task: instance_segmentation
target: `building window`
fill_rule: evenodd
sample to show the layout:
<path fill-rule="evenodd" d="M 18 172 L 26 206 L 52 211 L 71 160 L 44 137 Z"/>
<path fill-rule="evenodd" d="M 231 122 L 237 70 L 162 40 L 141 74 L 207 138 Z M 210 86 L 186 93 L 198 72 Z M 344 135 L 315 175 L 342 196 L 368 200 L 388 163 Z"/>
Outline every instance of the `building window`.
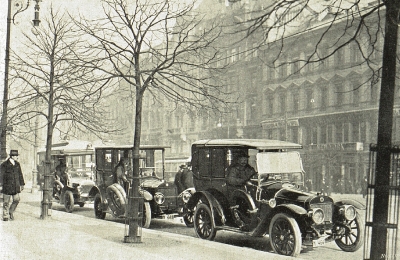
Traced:
<path fill-rule="evenodd" d="M 294 61 L 291 65 L 292 69 L 291 73 L 293 74 L 291 75 L 299 74 L 299 65 L 300 63 L 297 58 L 296 61 Z"/>
<path fill-rule="evenodd" d="M 309 90 L 306 90 L 305 94 L 306 108 L 307 110 L 311 110 L 313 107 L 314 100 L 313 97 L 313 93 L 311 89 L 307 89 Z"/>
<path fill-rule="evenodd" d="M 337 50 L 334 56 L 335 66 L 339 66 L 343 64 L 344 62 L 344 48 L 341 48 Z"/>
<path fill-rule="evenodd" d="M 274 101 L 273 97 L 271 94 L 268 99 L 268 108 L 267 115 L 273 116 L 271 115 L 273 115 L 274 103 L 273 105 Z"/>
<path fill-rule="evenodd" d="M 339 82 L 339 84 L 336 84 L 336 88 L 335 91 L 336 97 L 335 102 L 336 100 L 336 105 L 338 105 L 339 106 L 344 104 L 344 97 L 343 84 L 342 86 Z"/>
<path fill-rule="evenodd" d="M 353 134 L 352 128 L 352 124 L 350 123 L 344 123 L 343 126 L 343 142 L 352 142 L 352 132 Z"/>
<path fill-rule="evenodd" d="M 236 48 L 233 48 L 231 51 L 231 62 L 236 62 L 237 60 L 237 55 Z"/>
<path fill-rule="evenodd" d="M 339 123 L 337 127 L 336 128 L 335 138 L 334 142 L 339 143 L 343 142 L 343 136 L 344 128 L 344 124 Z"/>
<path fill-rule="evenodd" d="M 335 127 L 333 124 L 331 124 L 327 126 L 327 143 L 334 143 Z"/>
<path fill-rule="evenodd" d="M 297 91 L 292 92 L 293 94 L 293 112 L 296 113 L 297 113 L 297 112 L 299 109 L 299 92 Z"/>
<path fill-rule="evenodd" d="M 329 103 L 329 99 L 328 88 L 327 86 L 323 86 L 321 89 L 321 110 L 325 110 L 328 107 Z"/>
<path fill-rule="evenodd" d="M 280 112 L 282 114 L 284 114 L 286 111 L 286 97 L 285 93 L 281 93 L 279 96 Z"/>

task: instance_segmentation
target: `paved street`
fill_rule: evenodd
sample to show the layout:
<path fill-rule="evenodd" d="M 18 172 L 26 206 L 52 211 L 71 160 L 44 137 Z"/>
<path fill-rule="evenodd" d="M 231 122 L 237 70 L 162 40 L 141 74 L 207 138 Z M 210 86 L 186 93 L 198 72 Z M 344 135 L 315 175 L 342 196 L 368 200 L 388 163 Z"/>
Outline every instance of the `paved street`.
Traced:
<path fill-rule="evenodd" d="M 39 219 L 41 193 L 31 193 L 26 188 L 21 194 L 21 201 L 16 212 L 14 221 L 0 222 L 0 258 L 12 260 L 32 259 L 125 259 L 133 257 L 139 259 L 203 259 L 207 258 L 218 259 L 245 259 L 250 257 L 254 259 L 288 259 L 288 257 L 244 247 L 239 247 L 217 242 L 201 240 L 197 238 L 164 232 L 160 230 L 142 229 L 142 244 L 129 244 L 123 243 L 125 224 L 84 217 L 73 213 L 69 214 L 62 211 L 52 210 L 52 217 L 46 220 Z"/>

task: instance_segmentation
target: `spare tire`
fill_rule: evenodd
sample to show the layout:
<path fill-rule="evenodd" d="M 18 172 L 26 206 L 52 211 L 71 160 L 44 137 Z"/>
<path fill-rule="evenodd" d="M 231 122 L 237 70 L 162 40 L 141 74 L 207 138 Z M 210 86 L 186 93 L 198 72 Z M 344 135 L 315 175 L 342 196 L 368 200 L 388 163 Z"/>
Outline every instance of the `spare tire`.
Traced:
<path fill-rule="evenodd" d="M 126 202 L 126 195 L 125 191 L 122 186 L 116 183 L 113 184 L 107 187 L 106 191 L 106 195 L 108 200 L 108 205 L 111 210 L 112 214 L 116 217 L 119 217 L 124 215 L 125 214 Z"/>

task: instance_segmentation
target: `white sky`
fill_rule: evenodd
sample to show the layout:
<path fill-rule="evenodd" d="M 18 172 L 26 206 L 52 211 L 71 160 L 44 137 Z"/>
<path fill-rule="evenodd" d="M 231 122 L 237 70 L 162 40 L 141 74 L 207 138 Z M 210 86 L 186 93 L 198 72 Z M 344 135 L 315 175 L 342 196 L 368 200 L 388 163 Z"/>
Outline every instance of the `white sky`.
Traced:
<path fill-rule="evenodd" d="M 96 15 L 97 12 L 102 12 L 101 7 L 100 0 L 43 0 L 40 3 L 40 17 L 42 18 L 49 5 L 58 6 L 63 9 L 67 9 L 68 11 L 81 12 L 83 15 L 88 16 Z M 11 1 L 13 8 L 15 8 L 16 3 L 26 5 L 27 0 L 0 0 L 0 93 L 2 99 L 2 91 L 4 87 L 4 80 L 6 39 L 7 23 L 8 2 Z M 10 43 L 11 49 L 18 45 L 18 39 L 21 38 L 21 33 L 23 29 L 28 34 L 33 26 L 32 21 L 34 17 L 34 7 L 36 3 L 34 0 L 30 0 L 30 5 L 27 10 L 18 14 L 15 18 L 16 24 L 11 23 L 11 38 Z M 12 9 L 11 15 L 12 17 L 16 10 Z"/>

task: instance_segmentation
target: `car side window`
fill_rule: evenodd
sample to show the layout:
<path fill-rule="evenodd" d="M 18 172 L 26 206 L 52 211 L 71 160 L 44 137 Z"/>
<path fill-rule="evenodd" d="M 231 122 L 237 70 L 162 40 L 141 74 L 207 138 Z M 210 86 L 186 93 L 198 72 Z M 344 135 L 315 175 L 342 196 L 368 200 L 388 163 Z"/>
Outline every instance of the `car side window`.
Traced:
<path fill-rule="evenodd" d="M 225 165 L 226 159 L 225 161 L 226 156 L 225 153 L 225 149 L 221 148 L 215 148 L 217 149 L 212 149 L 211 164 L 211 172 L 212 178 L 224 178 L 225 176 Z"/>
<path fill-rule="evenodd" d="M 198 169 L 201 177 L 210 177 L 210 150 L 207 148 L 203 148 L 205 149 L 199 149 L 198 151 L 199 155 L 198 160 Z"/>

